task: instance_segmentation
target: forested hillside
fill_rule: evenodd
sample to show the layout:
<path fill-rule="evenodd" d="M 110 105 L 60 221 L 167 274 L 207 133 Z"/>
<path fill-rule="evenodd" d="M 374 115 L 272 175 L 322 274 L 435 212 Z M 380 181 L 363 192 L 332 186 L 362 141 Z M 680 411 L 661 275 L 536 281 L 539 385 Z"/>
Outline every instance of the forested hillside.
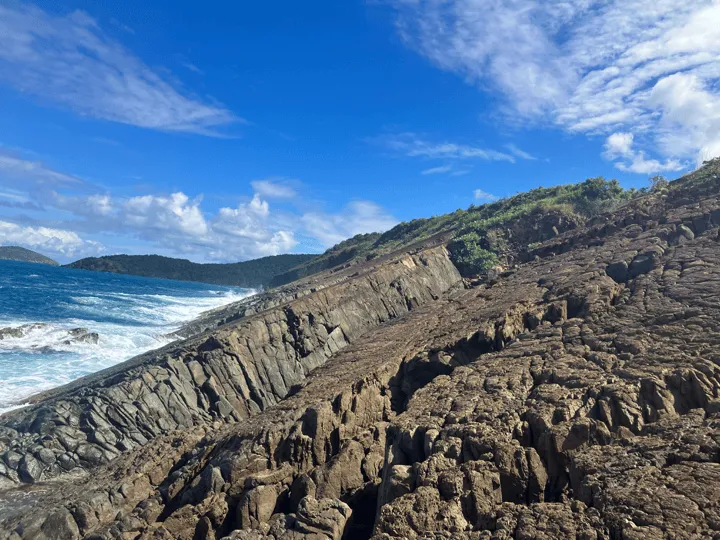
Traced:
<path fill-rule="evenodd" d="M 273 277 L 293 267 L 310 261 L 316 257 L 312 255 L 288 255 L 271 256 L 249 261 L 226 264 L 200 264 L 186 260 L 154 255 L 115 255 L 96 258 L 85 258 L 66 266 L 72 268 L 158 278 L 171 279 L 250 288 L 264 287 L 268 285 Z"/>

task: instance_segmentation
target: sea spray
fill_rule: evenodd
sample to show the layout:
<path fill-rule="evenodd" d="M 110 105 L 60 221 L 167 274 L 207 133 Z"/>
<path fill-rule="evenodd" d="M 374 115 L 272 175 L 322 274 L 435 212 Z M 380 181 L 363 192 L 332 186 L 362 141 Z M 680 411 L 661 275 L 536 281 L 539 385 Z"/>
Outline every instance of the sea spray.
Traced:
<path fill-rule="evenodd" d="M 8 334 L 0 340 L 0 413 L 19 404 L 30 395 L 65 384 L 85 375 L 107 368 L 144 352 L 164 346 L 173 340 L 170 335 L 184 324 L 208 310 L 240 300 L 252 294 L 253 290 L 202 284 L 91 272 L 23 263 L 0 261 L 0 329 L 31 325 L 18 338 Z M 69 332 L 80 329 L 97 336 L 97 343 L 92 337 L 84 340 L 73 339 Z"/>

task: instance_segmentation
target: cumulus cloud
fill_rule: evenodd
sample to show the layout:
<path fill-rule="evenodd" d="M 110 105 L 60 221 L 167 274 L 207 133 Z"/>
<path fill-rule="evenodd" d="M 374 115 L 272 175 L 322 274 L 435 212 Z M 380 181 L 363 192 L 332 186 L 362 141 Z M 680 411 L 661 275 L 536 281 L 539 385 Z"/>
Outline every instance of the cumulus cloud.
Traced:
<path fill-rule="evenodd" d="M 147 195 L 123 199 L 106 196 L 65 197 L 55 194 L 55 206 L 85 219 L 72 223 L 78 230 L 127 235 L 150 242 L 164 249 L 180 254 L 200 256 L 211 260 L 230 261 L 287 253 L 298 245 L 297 235 L 313 239 L 314 244 L 324 249 L 357 234 L 387 230 L 398 222 L 379 205 L 369 201 L 353 201 L 336 213 L 316 211 L 287 215 L 273 212 L 269 203 L 257 193 L 248 201 L 233 207 L 222 207 L 212 216 L 200 208 L 201 198 L 192 199 L 180 191 L 167 196 Z"/>
<path fill-rule="evenodd" d="M 270 179 L 251 182 L 254 194 L 233 206 L 228 205 L 208 211 L 201 195 L 192 196 L 180 191 L 167 194 L 150 193 L 134 196 L 122 196 L 106 192 L 100 187 L 40 163 L 9 155 L 0 149 L 0 179 L 0 219 L 14 224 L 10 235 L 10 225 L 0 232 L 0 241 L 7 243 L 9 237 L 27 247 L 34 247 L 69 257 L 97 254 L 103 247 L 85 238 L 101 238 L 111 253 L 115 238 L 125 245 L 132 239 L 157 252 L 200 260 L 230 262 L 295 251 L 302 239 L 304 250 L 322 250 L 355 234 L 386 230 L 398 222 L 381 207 L 369 201 L 355 201 L 334 212 L 306 209 L 311 201 L 295 204 L 300 197 L 294 186 L 300 186 L 299 182 L 285 179 Z M 273 208 L 271 201 L 278 198 L 286 204 L 284 209 Z M 15 214 L 16 210 L 33 210 L 35 215 Z"/>
<path fill-rule="evenodd" d="M 643 146 L 671 160 L 693 159 L 700 161 L 720 154 L 720 3 L 712 0 L 681 2 L 674 0 L 571 0 L 560 2 L 537 2 L 533 0 L 392 0 L 398 11 L 397 28 L 405 42 L 441 69 L 457 73 L 470 83 L 497 94 L 508 116 L 522 122 L 551 124 L 571 132 L 593 135 L 619 133 L 643 134 Z M 641 173 L 652 167 L 645 164 L 654 160 L 640 156 L 635 167 L 632 161 L 618 161 L 618 166 Z"/>
<path fill-rule="evenodd" d="M 490 202 L 494 202 L 499 200 L 500 198 L 481 189 L 476 189 L 474 192 L 474 196 L 475 200 L 483 203 Z"/>
<path fill-rule="evenodd" d="M 643 151 L 634 149 L 634 134 L 618 132 L 609 136 L 606 141 L 603 154 L 606 159 L 615 161 L 616 167 L 621 170 L 641 174 L 645 174 L 658 173 L 668 171 L 677 171 L 684 168 L 683 164 L 675 160 L 668 160 L 662 163 L 655 159 L 647 159 Z"/>
<path fill-rule="evenodd" d="M 188 132 L 213 135 L 217 127 L 240 120 L 223 106 L 192 95 L 171 82 L 149 67 L 119 43 L 104 33 L 96 21 L 80 10 L 65 16 L 57 16 L 30 5 L 11 4 L 0 7 L 0 79 L 20 91 L 73 110 L 86 116 L 158 130 Z"/>
<path fill-rule="evenodd" d="M 188 196 L 181 192 L 177 192 L 166 197 L 149 195 L 133 197 L 122 202 L 119 211 L 121 218 L 125 224 L 151 237 L 160 234 L 178 235 L 184 238 L 201 238 L 208 233 L 208 225 L 199 207 L 200 199 L 190 200 Z M 105 211 L 105 201 L 97 207 Z"/>
<path fill-rule="evenodd" d="M 32 249 L 36 249 L 48 254 L 59 254 L 65 256 L 74 256 L 79 253 L 86 255 L 102 253 L 103 247 L 99 243 L 82 239 L 79 235 L 73 232 L 54 228 L 23 226 L 7 221 L 0 221 L 0 238 L 3 246 L 16 245 Z"/>
<path fill-rule="evenodd" d="M 107 195 L 65 196 L 54 193 L 52 199 L 54 207 L 67 211 L 82 219 L 72 222 L 74 228 L 87 232 L 99 232 L 133 237 L 151 243 L 162 249 L 190 256 L 198 256 L 214 260 L 239 260 L 283 253 L 292 250 L 297 243 L 292 230 L 284 230 L 271 214 L 269 204 L 256 193 L 251 200 L 233 207 L 222 207 L 213 216 L 201 209 L 202 197 L 191 198 L 182 191 L 166 195 L 145 195 L 126 198 Z"/>
<path fill-rule="evenodd" d="M 329 247 L 338 243 L 343 240 L 358 234 L 385 231 L 396 225 L 398 221 L 380 206 L 370 201 L 352 201 L 342 211 L 336 214 L 317 212 L 306 213 L 301 218 L 304 229 L 308 234 L 319 240 L 324 247 Z"/>

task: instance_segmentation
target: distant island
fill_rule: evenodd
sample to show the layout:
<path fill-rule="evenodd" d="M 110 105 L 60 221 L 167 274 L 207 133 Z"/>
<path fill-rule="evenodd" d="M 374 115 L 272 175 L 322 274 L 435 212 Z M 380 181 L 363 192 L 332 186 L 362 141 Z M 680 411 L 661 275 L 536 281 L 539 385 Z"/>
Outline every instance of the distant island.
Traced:
<path fill-rule="evenodd" d="M 0 246 L 0 260 L 7 260 L 25 262 L 46 264 L 54 266 L 59 266 L 58 262 L 34 251 L 17 246 Z"/>
<path fill-rule="evenodd" d="M 116 255 L 81 259 L 65 266 L 69 268 L 134 275 L 145 277 L 169 279 L 248 288 L 267 287 L 276 275 L 282 274 L 299 265 L 306 264 L 317 256 L 298 253 L 265 257 L 245 262 L 222 264 L 207 264 L 195 263 L 187 260 L 154 255 Z"/>

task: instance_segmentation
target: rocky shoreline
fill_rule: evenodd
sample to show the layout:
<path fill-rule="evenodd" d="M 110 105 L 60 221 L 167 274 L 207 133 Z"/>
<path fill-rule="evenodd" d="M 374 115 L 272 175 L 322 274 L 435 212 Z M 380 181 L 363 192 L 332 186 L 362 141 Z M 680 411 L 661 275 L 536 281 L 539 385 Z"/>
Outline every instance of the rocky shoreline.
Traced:
<path fill-rule="evenodd" d="M 669 194 L 645 196 L 583 227 L 568 231 L 522 255 L 517 267 L 495 271 L 490 279 L 463 281 L 442 244 L 430 242 L 365 263 L 324 273 L 207 315 L 186 329 L 195 336 L 35 398 L 32 407 L 0 416 L 0 538 L 154 538 L 279 540 L 362 538 L 576 538 L 580 539 L 719 538 L 720 532 L 720 176 L 701 183 L 683 179 Z"/>

